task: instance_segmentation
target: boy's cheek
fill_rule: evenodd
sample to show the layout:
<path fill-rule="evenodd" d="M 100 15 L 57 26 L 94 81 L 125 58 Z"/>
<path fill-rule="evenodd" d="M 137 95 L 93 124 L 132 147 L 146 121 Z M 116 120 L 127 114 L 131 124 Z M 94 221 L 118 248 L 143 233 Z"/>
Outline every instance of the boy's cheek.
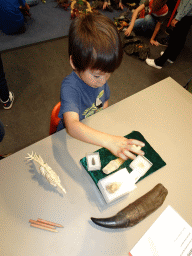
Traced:
<path fill-rule="evenodd" d="M 92 84 L 95 84 L 96 82 L 94 78 L 90 75 L 89 74 L 87 81 Z"/>

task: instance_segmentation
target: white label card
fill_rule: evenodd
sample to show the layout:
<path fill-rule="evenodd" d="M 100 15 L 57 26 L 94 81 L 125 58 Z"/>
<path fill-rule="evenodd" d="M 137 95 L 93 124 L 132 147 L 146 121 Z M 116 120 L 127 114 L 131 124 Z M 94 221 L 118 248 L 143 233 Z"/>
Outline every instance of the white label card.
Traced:
<path fill-rule="evenodd" d="M 143 255 L 152 256 L 187 256 L 192 255 L 192 227 L 173 209 L 170 205 L 165 210 L 149 229 L 134 247 L 128 254 L 130 256 L 139 256 Z"/>

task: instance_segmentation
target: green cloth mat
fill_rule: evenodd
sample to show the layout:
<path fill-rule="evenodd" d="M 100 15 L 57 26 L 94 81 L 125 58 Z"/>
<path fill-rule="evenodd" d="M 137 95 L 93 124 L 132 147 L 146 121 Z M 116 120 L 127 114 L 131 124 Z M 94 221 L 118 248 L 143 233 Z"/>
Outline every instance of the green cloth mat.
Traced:
<path fill-rule="evenodd" d="M 141 133 L 137 131 L 134 131 L 124 137 L 131 139 L 136 139 L 145 143 L 145 146 L 141 148 L 145 153 L 145 157 L 153 163 L 152 167 L 149 169 L 147 173 L 138 180 L 138 182 L 159 169 L 166 165 L 166 164 L 156 151 L 152 148 L 150 144 L 146 141 L 144 137 Z M 105 148 L 101 148 L 98 150 L 94 152 L 99 152 L 101 163 L 101 169 L 97 171 L 88 171 L 86 157 L 82 158 L 80 161 L 83 166 L 95 183 L 97 186 L 98 181 L 103 178 L 111 174 L 111 173 L 107 175 L 103 173 L 102 169 L 112 160 L 116 159 L 117 157 L 113 155 L 110 151 Z M 128 159 L 115 171 L 113 173 L 121 169 L 126 167 L 129 173 L 133 170 L 129 167 L 129 166 L 132 161 L 131 159 Z"/>

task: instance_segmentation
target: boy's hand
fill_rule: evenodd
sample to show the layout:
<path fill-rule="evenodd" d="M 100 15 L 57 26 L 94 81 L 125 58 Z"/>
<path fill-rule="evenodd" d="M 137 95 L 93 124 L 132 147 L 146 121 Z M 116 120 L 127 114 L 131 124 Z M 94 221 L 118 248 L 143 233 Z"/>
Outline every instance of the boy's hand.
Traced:
<path fill-rule="evenodd" d="M 139 146 L 142 147 L 146 145 L 142 142 L 134 139 L 128 139 L 124 137 L 120 136 L 111 136 L 111 137 L 106 146 L 107 149 L 113 154 L 118 157 L 122 158 L 123 160 L 127 160 L 128 158 L 132 159 L 136 158 L 136 154 L 140 155 L 144 155 L 144 153 L 142 150 L 138 150 L 135 146 Z"/>

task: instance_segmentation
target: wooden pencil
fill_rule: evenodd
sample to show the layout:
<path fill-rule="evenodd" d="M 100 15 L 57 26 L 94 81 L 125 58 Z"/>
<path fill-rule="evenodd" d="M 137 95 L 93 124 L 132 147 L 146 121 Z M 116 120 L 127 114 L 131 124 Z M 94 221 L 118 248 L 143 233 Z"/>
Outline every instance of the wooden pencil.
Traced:
<path fill-rule="evenodd" d="M 56 230 L 51 228 L 45 227 L 41 225 L 31 223 L 30 226 L 34 227 L 45 230 L 53 232 L 59 232 Z"/>
<path fill-rule="evenodd" d="M 53 226 L 59 227 L 63 228 L 64 227 L 60 224 L 55 223 L 41 219 L 38 218 L 37 221 L 39 222 Z"/>
<path fill-rule="evenodd" d="M 55 229 L 55 226 L 50 225 L 40 222 L 30 219 L 29 222 L 33 224 L 39 225 L 53 229 Z"/>

